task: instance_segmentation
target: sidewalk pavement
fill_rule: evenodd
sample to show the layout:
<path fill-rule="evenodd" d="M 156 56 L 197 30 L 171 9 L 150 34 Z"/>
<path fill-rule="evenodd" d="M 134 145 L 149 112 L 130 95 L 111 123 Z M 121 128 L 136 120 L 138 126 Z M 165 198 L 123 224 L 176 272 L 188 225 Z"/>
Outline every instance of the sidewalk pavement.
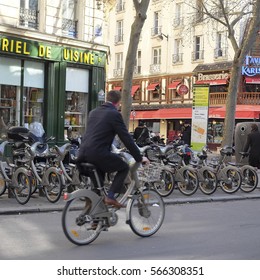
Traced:
<path fill-rule="evenodd" d="M 28 203 L 24 205 L 18 203 L 15 198 L 8 198 L 7 192 L 6 194 L 0 196 L 0 215 L 12 215 L 17 214 L 36 213 L 40 213 L 58 211 L 62 211 L 64 207 L 65 202 L 61 196 L 59 201 L 55 203 L 50 203 L 45 197 L 41 197 L 37 194 L 34 194 L 30 199 Z M 203 203 L 238 200 L 255 199 L 260 199 L 260 183 L 257 188 L 251 193 L 246 193 L 240 190 L 233 194 L 228 194 L 224 193 L 220 188 L 214 194 L 210 195 L 205 195 L 198 189 L 196 193 L 191 196 L 186 196 L 180 193 L 178 189 L 174 189 L 173 193 L 169 197 L 164 198 L 165 204 L 174 204 L 197 203 Z"/>

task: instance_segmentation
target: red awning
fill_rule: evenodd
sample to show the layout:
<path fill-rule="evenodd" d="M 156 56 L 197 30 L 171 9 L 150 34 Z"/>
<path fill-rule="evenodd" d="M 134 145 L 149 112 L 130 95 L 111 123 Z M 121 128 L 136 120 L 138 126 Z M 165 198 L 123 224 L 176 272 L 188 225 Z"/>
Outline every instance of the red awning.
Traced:
<path fill-rule="evenodd" d="M 246 83 L 253 84 L 260 84 L 260 77 L 246 77 L 245 80 Z"/>
<path fill-rule="evenodd" d="M 117 86 L 113 88 L 113 90 L 120 91 L 121 91 L 121 88 L 123 87 Z"/>
<path fill-rule="evenodd" d="M 153 83 L 155 84 L 151 84 L 147 86 L 147 90 L 149 91 L 153 90 L 156 90 L 156 87 L 159 86 L 159 83 Z"/>
<path fill-rule="evenodd" d="M 202 80 L 196 81 L 195 85 L 196 83 L 196 85 L 203 84 L 208 84 L 212 86 L 213 85 L 223 85 L 227 84 L 227 79 L 217 79 L 215 80 Z"/>
<path fill-rule="evenodd" d="M 134 85 L 132 86 L 131 95 L 134 96 L 134 94 L 135 94 L 138 89 L 139 91 L 140 86 L 138 85 Z"/>
<path fill-rule="evenodd" d="M 177 87 L 181 82 L 180 80 L 175 80 L 177 81 L 173 81 L 170 85 L 169 83 L 168 89 L 176 89 Z"/>
<path fill-rule="evenodd" d="M 163 109 L 146 111 L 135 111 L 135 119 L 191 119 L 192 115 L 192 108 L 171 108 L 167 109 Z M 133 118 L 132 114 L 131 116 L 131 120 Z"/>
<path fill-rule="evenodd" d="M 146 111 L 135 111 L 135 115 L 134 117 L 131 113 L 131 119 L 135 118 L 136 120 L 149 119 L 159 119 L 157 115 L 157 111 L 159 110 L 148 110 Z"/>
<path fill-rule="evenodd" d="M 159 109 L 157 113 L 158 117 L 161 119 L 191 119 L 192 117 L 192 108 L 171 108 L 167 109 Z"/>
<path fill-rule="evenodd" d="M 236 105 L 236 109 L 235 118 L 238 119 L 259 119 L 260 113 L 260 105 Z M 222 107 L 214 108 L 210 108 L 209 114 L 209 118 L 219 118 L 224 119 L 226 116 L 226 107 L 224 106 Z"/>
<path fill-rule="evenodd" d="M 135 120 L 156 119 L 158 120 L 163 119 L 192 119 L 192 108 L 167 108 L 163 109 L 146 111 L 135 111 Z M 235 119 L 259 119 L 260 113 L 260 105 L 237 105 L 236 110 Z M 225 119 L 226 115 L 226 106 L 220 107 L 210 107 L 209 109 L 208 118 L 215 119 L 213 118 L 220 119 Z M 131 120 L 133 117 L 131 114 Z"/>

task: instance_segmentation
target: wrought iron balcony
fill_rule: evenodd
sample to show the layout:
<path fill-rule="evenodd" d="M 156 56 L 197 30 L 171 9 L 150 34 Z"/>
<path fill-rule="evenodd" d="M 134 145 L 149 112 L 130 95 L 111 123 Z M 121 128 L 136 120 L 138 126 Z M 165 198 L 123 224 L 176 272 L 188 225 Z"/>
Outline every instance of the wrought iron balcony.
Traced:
<path fill-rule="evenodd" d="M 214 51 L 214 57 L 217 58 L 221 57 L 226 58 L 227 56 L 227 48 L 216 48 Z"/>
<path fill-rule="evenodd" d="M 161 33 L 161 31 L 162 27 L 160 26 L 154 26 L 151 30 L 151 36 L 154 36 L 162 34 Z"/>
<path fill-rule="evenodd" d="M 199 50 L 201 51 L 196 51 L 192 52 L 192 61 L 201 60 L 205 59 L 204 58 L 204 50 Z"/>
<path fill-rule="evenodd" d="M 134 73 L 132 74 L 137 75 L 141 74 L 141 66 L 134 66 Z"/>
<path fill-rule="evenodd" d="M 62 31 L 63 35 L 75 38 L 77 37 L 77 33 L 78 33 L 77 29 L 77 25 L 78 21 L 64 18 L 62 20 Z"/>
<path fill-rule="evenodd" d="M 175 17 L 173 21 L 173 26 L 175 27 L 182 26 L 184 23 L 184 18 L 182 17 Z"/>
<path fill-rule="evenodd" d="M 39 11 L 34 9 L 30 9 L 20 8 L 19 19 L 19 25 L 22 26 L 31 28 L 35 29 L 38 29 L 38 17 Z"/>
<path fill-rule="evenodd" d="M 117 68 L 119 69 L 114 69 L 113 72 L 113 76 L 116 77 L 122 77 L 123 75 L 123 68 Z"/>
<path fill-rule="evenodd" d="M 183 53 L 179 53 L 177 54 L 173 54 L 172 57 L 172 62 L 173 64 L 182 63 L 183 61 Z"/>
<path fill-rule="evenodd" d="M 151 64 L 150 67 L 150 73 L 160 73 L 161 71 L 161 64 Z"/>
<path fill-rule="evenodd" d="M 123 43 L 123 34 L 119 34 L 115 36 L 115 44 Z"/>

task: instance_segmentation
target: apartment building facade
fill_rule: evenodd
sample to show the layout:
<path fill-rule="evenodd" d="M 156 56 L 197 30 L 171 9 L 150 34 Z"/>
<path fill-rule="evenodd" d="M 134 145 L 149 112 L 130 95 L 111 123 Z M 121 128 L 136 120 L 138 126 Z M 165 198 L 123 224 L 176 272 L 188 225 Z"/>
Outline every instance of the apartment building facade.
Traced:
<path fill-rule="evenodd" d="M 1 139 L 5 136 L 6 128 L 11 125 L 16 125 L 28 127 L 33 121 L 40 121 L 44 126 L 47 135 L 56 137 L 56 142 L 62 143 L 67 135 L 67 128 L 72 129 L 73 136 L 82 135 L 86 125 L 87 112 L 98 104 L 105 90 L 105 73 L 108 48 L 104 43 L 102 26 L 104 15 L 104 6 L 102 1 L 86 0 L 82 1 L 66 0 L 12 0 L 8 1 L 0 0 L 0 119 Z"/>
<path fill-rule="evenodd" d="M 209 129 L 213 135 L 210 141 L 221 143 L 223 128 L 223 123 L 225 115 L 225 105 L 228 88 L 229 78 L 234 52 L 227 37 L 227 31 L 219 24 L 210 25 L 204 21 L 201 5 L 201 1 L 191 1 L 193 8 L 182 0 L 170 1 L 151 0 L 147 13 L 147 18 L 144 25 L 139 42 L 131 93 L 133 97 L 131 120 L 129 129 L 133 130 L 141 119 L 145 121 L 150 130 L 157 132 L 170 139 L 181 130 L 182 123 L 186 120 L 191 123 L 194 87 L 201 85 L 208 85 L 210 94 L 209 101 Z M 132 1 L 117 0 L 117 4 L 110 14 L 109 23 L 110 56 L 107 80 L 107 89 L 121 89 L 125 61 L 129 40 L 131 25 L 135 16 L 135 11 Z M 244 76 L 238 96 L 238 104 L 254 105 L 254 117 L 260 113 L 259 105 L 259 87 L 260 79 L 256 76 L 254 80 Z M 247 20 L 243 20 L 236 27 L 236 34 L 242 40 Z M 238 120 L 253 119 L 252 115 L 248 116 L 242 114 L 238 116 Z M 251 110 L 248 106 L 246 111 Z M 256 56 L 260 54 L 256 52 Z"/>

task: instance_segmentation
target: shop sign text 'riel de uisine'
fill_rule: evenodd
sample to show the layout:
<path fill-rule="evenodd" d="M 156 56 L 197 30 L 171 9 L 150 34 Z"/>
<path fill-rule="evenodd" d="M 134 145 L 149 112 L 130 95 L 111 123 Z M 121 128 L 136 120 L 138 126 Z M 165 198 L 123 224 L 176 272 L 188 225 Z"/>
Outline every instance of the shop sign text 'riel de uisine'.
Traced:
<path fill-rule="evenodd" d="M 47 44 L 44 42 L 36 41 L 32 41 L 19 38 L 3 36 L 0 35 L 0 53 L 15 55 L 20 55 L 24 57 L 31 57 L 41 59 L 57 61 L 66 61 L 72 63 L 77 63 L 89 65 L 98 66 L 104 67 L 106 60 L 106 52 L 97 51 L 86 49 L 78 49 L 56 45 Z"/>

